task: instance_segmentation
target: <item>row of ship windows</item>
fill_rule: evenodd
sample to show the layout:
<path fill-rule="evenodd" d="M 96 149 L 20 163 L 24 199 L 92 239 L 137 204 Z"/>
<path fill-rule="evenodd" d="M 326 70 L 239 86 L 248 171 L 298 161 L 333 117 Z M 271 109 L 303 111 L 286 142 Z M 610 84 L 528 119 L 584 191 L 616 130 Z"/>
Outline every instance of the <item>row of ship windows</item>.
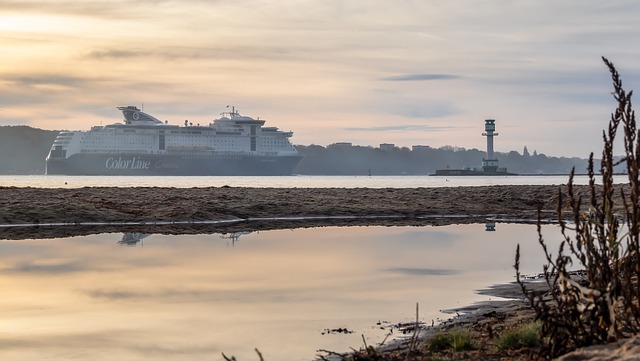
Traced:
<path fill-rule="evenodd" d="M 129 145 L 123 144 L 109 147 L 109 151 L 128 150 L 147 150 L 147 147 L 136 147 L 137 144 L 131 144 Z M 265 150 L 275 150 L 282 149 L 279 147 L 275 147 L 261 146 L 260 149 Z M 238 150 L 233 147 L 219 147 L 217 150 L 219 151 L 232 150 Z M 97 146 L 93 146 L 85 148 L 88 150 L 94 149 L 92 150 L 99 150 L 101 151 L 105 149 Z"/>
<path fill-rule="evenodd" d="M 136 131 L 130 130 L 124 130 L 123 132 L 113 133 L 108 133 L 92 134 L 87 137 L 96 138 L 112 137 L 133 136 L 140 136 L 147 137 L 153 135 L 169 135 L 173 137 L 178 137 L 182 139 L 187 138 L 207 138 L 213 135 L 228 137 L 245 138 L 251 137 L 247 132 L 247 134 L 243 134 L 239 132 L 231 131 L 220 131 L 211 133 L 207 133 L 201 134 L 200 132 L 192 131 L 172 131 L 165 133 L 136 133 Z M 270 136 L 274 135 L 267 135 Z"/>
<path fill-rule="evenodd" d="M 183 159 L 241 159 L 241 157 L 239 156 L 222 156 L 218 155 L 208 156 L 196 156 L 186 155 L 181 157 Z"/>
<path fill-rule="evenodd" d="M 108 143 L 123 144 L 139 144 L 141 145 L 146 143 L 150 145 L 156 142 L 152 142 L 139 139 L 140 140 L 130 140 L 127 142 L 119 141 L 121 142 L 110 142 Z M 280 141 L 263 141 L 258 143 L 264 146 L 281 146 L 286 144 L 286 142 Z M 243 141 L 239 142 L 238 140 L 220 140 L 212 144 L 231 144 L 235 145 L 240 144 L 247 143 Z M 105 145 L 105 142 L 97 140 L 90 140 L 83 143 L 88 146 Z M 191 142 L 187 145 L 202 145 L 201 142 Z M 167 144 L 178 145 L 173 143 L 167 142 Z"/>
<path fill-rule="evenodd" d="M 123 138 L 122 136 L 93 136 L 89 137 L 83 138 L 84 141 L 110 141 L 119 140 Z M 225 139 L 221 139 L 218 141 L 247 141 L 250 137 L 224 137 Z M 178 141 L 193 140 L 200 140 L 200 141 L 209 137 L 189 136 L 184 137 L 180 137 Z M 143 136 L 134 138 L 133 139 L 144 141 L 145 140 L 158 139 L 154 137 L 154 138 Z M 170 139 L 175 137 L 166 137 L 166 139 Z M 126 137 L 131 139 L 133 137 Z"/>
<path fill-rule="evenodd" d="M 124 144 L 116 146 L 111 146 L 107 149 L 114 150 L 131 150 L 135 149 L 140 150 L 149 150 L 149 147 L 140 147 L 135 144 L 128 145 Z M 261 150 L 266 150 L 273 151 L 282 150 L 282 147 L 266 146 L 259 146 L 258 149 Z M 238 147 L 229 146 L 225 147 L 216 147 L 211 150 L 223 151 L 234 150 L 238 150 Z M 106 149 L 104 147 L 94 146 L 89 146 L 84 149 L 91 150 L 102 150 Z M 171 145 L 167 147 L 171 150 Z"/>
<path fill-rule="evenodd" d="M 148 138 L 148 135 L 139 136 L 139 134 L 131 133 L 127 134 L 117 133 L 119 134 L 111 133 L 107 133 L 105 134 L 92 134 L 85 138 L 96 139 L 115 138 L 119 138 L 125 135 L 138 136 L 142 139 L 144 138 Z M 201 139 L 210 137 L 211 136 L 206 134 L 204 135 L 182 135 L 179 137 L 181 141 L 185 139 Z M 234 133 L 229 134 L 225 134 L 217 133 L 219 135 L 230 138 L 246 139 L 250 136 L 242 136 L 238 134 Z M 285 140 L 284 137 L 276 140 L 281 141 Z M 171 131 L 172 135 L 175 131 Z"/>
<path fill-rule="evenodd" d="M 109 142 L 99 141 L 86 141 L 82 144 L 89 145 L 105 145 L 110 144 L 108 145 L 115 144 L 158 144 L 154 141 L 134 140 L 130 140 L 128 141 Z M 235 140 L 223 140 L 215 142 L 208 144 L 218 144 L 222 143 L 227 144 L 245 144 L 248 142 L 239 142 Z M 203 142 L 181 142 L 180 145 L 203 145 Z M 175 143 L 166 141 L 165 144 L 173 144 L 177 145 L 179 143 Z"/>

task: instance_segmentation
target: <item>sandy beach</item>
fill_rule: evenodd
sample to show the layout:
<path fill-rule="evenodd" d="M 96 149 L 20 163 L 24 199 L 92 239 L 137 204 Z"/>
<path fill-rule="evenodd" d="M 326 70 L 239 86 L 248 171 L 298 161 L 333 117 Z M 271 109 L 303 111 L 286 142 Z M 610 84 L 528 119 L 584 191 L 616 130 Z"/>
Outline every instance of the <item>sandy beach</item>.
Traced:
<path fill-rule="evenodd" d="M 435 188 L 237 188 L 233 187 L 179 188 L 138 187 L 134 188 L 96 187 L 59 189 L 1 187 L 0 195 L 0 239 L 44 238 L 107 232 L 132 231 L 152 231 L 156 233 L 209 233 L 332 225 L 433 225 L 478 222 L 494 219 L 516 221 L 535 220 L 538 206 L 545 210 L 544 217 L 554 219 L 559 186 L 539 185 L 535 186 L 502 186 Z M 578 185 L 577 190 L 586 194 L 586 187 Z"/>

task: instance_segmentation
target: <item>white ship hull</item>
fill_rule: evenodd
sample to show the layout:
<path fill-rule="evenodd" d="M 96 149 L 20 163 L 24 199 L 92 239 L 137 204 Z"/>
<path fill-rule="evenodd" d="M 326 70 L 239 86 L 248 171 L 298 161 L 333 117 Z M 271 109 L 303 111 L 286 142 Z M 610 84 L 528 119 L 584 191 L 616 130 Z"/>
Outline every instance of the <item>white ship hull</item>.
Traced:
<path fill-rule="evenodd" d="M 48 159 L 47 164 L 47 174 L 84 175 L 121 175 L 142 176 L 146 175 L 155 176 L 171 175 L 176 176 L 271 176 L 290 175 L 301 159 L 301 155 L 287 156 L 258 156 L 236 155 L 163 155 L 117 154 L 75 154 L 68 158 L 62 159 Z"/>
<path fill-rule="evenodd" d="M 56 139 L 47 158 L 47 174 L 88 175 L 150 175 L 154 176 L 169 175 L 219 176 L 242 175 L 290 175 L 302 158 L 288 140 L 292 133 L 279 131 L 274 127 L 262 127 L 265 121 L 242 116 L 234 111 L 206 126 L 193 125 L 177 126 L 164 123 L 134 107 L 118 107 L 124 113 L 124 124 L 117 124 L 93 127 L 90 131 L 61 132 Z"/>

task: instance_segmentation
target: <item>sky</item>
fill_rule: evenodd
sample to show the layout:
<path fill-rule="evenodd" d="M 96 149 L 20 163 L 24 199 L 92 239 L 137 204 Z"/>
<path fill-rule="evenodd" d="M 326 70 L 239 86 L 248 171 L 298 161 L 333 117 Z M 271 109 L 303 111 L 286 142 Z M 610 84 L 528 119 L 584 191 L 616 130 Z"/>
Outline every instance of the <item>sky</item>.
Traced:
<path fill-rule="evenodd" d="M 343 142 L 376 147 L 380 144 L 444 146 L 485 149 L 484 119 L 496 119 L 495 151 L 528 150 L 555 156 L 587 157 L 592 150 L 597 156 L 602 150 L 602 135 L 615 105 L 609 72 L 600 58 L 604 55 L 616 65 L 627 91 L 640 87 L 640 48 L 636 47 L 640 32 L 640 2 L 611 0 L 393 0 L 135 0 L 89 1 L 0 0 L 0 125 L 27 125 L 44 129 L 88 130 L 91 126 L 119 122 L 122 117 L 116 106 L 136 105 L 159 119 L 182 125 L 185 120 L 206 125 L 233 105 L 241 114 L 267 120 L 267 125 L 294 132 L 291 143 L 326 145 Z"/>

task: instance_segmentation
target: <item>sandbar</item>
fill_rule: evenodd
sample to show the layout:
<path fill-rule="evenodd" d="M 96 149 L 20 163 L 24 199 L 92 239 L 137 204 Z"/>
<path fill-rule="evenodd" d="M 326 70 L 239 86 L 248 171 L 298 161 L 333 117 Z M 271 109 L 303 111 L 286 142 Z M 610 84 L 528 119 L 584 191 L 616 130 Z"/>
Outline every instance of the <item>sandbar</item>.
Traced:
<path fill-rule="evenodd" d="M 155 187 L 91 187 L 63 189 L 20 187 L 0 187 L 0 239 L 48 238 L 110 232 L 185 233 L 218 233 L 335 225 L 339 226 L 358 225 L 437 225 L 484 222 L 488 220 L 532 222 L 537 219 L 538 209 L 542 210 L 542 217 L 549 220 L 556 218 L 559 192 L 566 193 L 566 185 L 497 185 L 491 186 L 436 188 L 278 188 L 218 187 L 190 188 Z M 588 197 L 588 186 L 575 186 L 575 191 Z"/>

